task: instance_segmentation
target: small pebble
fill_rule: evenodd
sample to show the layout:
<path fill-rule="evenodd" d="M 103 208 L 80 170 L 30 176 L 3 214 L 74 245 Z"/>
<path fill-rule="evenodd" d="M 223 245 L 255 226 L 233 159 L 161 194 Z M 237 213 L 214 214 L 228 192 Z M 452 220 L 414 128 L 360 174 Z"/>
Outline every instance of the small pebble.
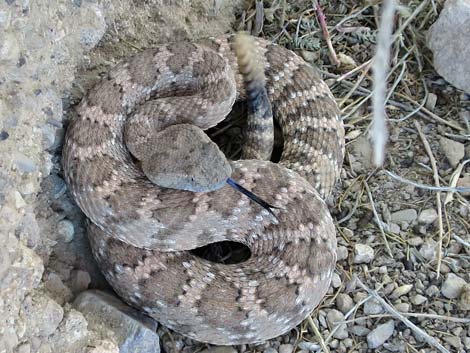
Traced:
<path fill-rule="evenodd" d="M 21 194 L 17 191 L 14 192 L 14 197 L 15 207 L 18 209 L 24 208 L 26 205 L 26 203 L 24 199 Z"/>
<path fill-rule="evenodd" d="M 390 320 L 385 323 L 378 326 L 367 335 L 367 341 L 369 349 L 375 349 L 383 345 L 387 339 L 391 337 L 394 331 L 395 326 L 394 325 L 394 320 Z"/>
<path fill-rule="evenodd" d="M 317 344 L 312 342 L 302 341 L 298 344 L 298 348 L 311 352 L 316 351 L 320 349 L 320 346 Z"/>
<path fill-rule="evenodd" d="M 463 289 L 466 284 L 466 281 L 452 273 L 449 273 L 446 278 L 446 279 L 442 285 L 441 290 L 442 295 L 447 298 L 450 299 L 454 299 L 459 297 Z"/>
<path fill-rule="evenodd" d="M 436 210 L 431 208 L 429 209 L 422 210 L 418 217 L 418 222 L 424 224 L 431 224 L 437 219 L 438 215 Z"/>
<path fill-rule="evenodd" d="M 391 218 L 392 222 L 397 223 L 405 222 L 410 223 L 411 223 L 417 219 L 418 215 L 417 216 L 417 211 L 414 209 L 405 209 L 393 213 L 391 214 Z"/>
<path fill-rule="evenodd" d="M 460 161 L 464 157 L 465 151 L 465 146 L 461 143 L 441 136 L 440 140 L 440 144 L 444 154 L 452 167 L 456 167 Z"/>
<path fill-rule="evenodd" d="M 366 263 L 370 263 L 374 258 L 375 253 L 374 252 L 373 248 L 368 245 L 364 244 L 356 244 L 354 248 L 355 253 L 354 262 L 355 264 Z"/>
<path fill-rule="evenodd" d="M 462 343 L 460 337 L 451 335 L 444 335 L 443 337 L 444 341 L 445 341 L 458 350 L 460 350 L 462 347 Z"/>
<path fill-rule="evenodd" d="M 391 233 L 398 234 L 400 233 L 400 226 L 398 224 L 394 223 L 389 223 L 388 226 L 389 226 L 389 230 Z"/>
<path fill-rule="evenodd" d="M 294 346 L 290 344 L 283 344 L 279 346 L 278 352 L 281 353 L 293 353 Z"/>
<path fill-rule="evenodd" d="M 331 284 L 332 284 L 333 288 L 338 288 L 340 287 L 342 282 L 340 277 L 337 273 L 333 273 Z"/>
<path fill-rule="evenodd" d="M 419 253 L 427 260 L 431 261 L 435 259 L 437 254 L 437 246 L 438 246 L 437 242 L 431 239 L 427 239 L 423 244 L 419 250 Z"/>
<path fill-rule="evenodd" d="M 352 299 L 349 295 L 344 293 L 341 293 L 337 296 L 336 301 L 336 307 L 344 314 L 345 314 L 350 310 L 351 310 L 354 304 Z"/>
<path fill-rule="evenodd" d="M 418 294 L 414 296 L 410 300 L 412 304 L 416 305 L 420 305 L 424 304 L 427 300 L 427 298 L 425 296 Z"/>
<path fill-rule="evenodd" d="M 353 299 L 355 303 L 359 303 L 360 302 L 369 296 L 368 295 L 368 294 L 364 292 L 355 292 L 353 295 Z"/>
<path fill-rule="evenodd" d="M 58 232 L 61 236 L 64 242 L 68 243 L 72 241 L 74 237 L 74 227 L 73 223 L 68 220 L 60 220 L 62 221 L 58 222 L 57 227 Z"/>
<path fill-rule="evenodd" d="M 470 349 L 470 336 L 467 336 L 463 338 L 463 343 L 466 349 Z"/>
<path fill-rule="evenodd" d="M 344 314 L 338 310 L 334 309 L 333 309 L 328 312 L 327 316 L 327 320 L 332 330 L 337 327 L 337 323 L 345 320 Z M 340 339 L 344 339 L 348 337 L 348 333 L 346 324 L 341 324 L 336 330 L 336 331 L 333 335 L 333 337 Z"/>
<path fill-rule="evenodd" d="M 384 309 L 383 308 L 381 304 L 374 298 L 371 299 L 364 303 L 364 307 L 363 308 L 364 314 L 369 315 L 374 315 L 382 313 Z"/>
<path fill-rule="evenodd" d="M 424 241 L 423 240 L 421 237 L 413 237 L 407 240 L 407 241 L 409 245 L 414 246 L 418 246 L 422 245 Z"/>
<path fill-rule="evenodd" d="M 342 342 L 346 348 L 351 348 L 354 344 L 354 340 L 350 339 L 352 338 L 348 338 L 342 341 Z"/>
<path fill-rule="evenodd" d="M 89 273 L 85 271 L 79 270 L 72 272 L 72 287 L 74 291 L 78 292 L 82 292 L 88 289 L 88 287 L 91 281 L 91 278 Z"/>
<path fill-rule="evenodd" d="M 279 352 L 275 349 L 271 347 L 270 347 L 266 349 L 262 352 L 267 353 L 277 353 Z"/>
<path fill-rule="evenodd" d="M 338 246 L 337 251 L 337 259 L 338 261 L 345 260 L 348 258 L 348 251 L 347 247 L 343 246 Z"/>
<path fill-rule="evenodd" d="M 391 296 L 393 298 L 398 298 L 403 295 L 405 295 L 409 293 L 413 287 L 413 285 L 409 284 L 408 284 L 397 287 L 392 293 Z"/>
<path fill-rule="evenodd" d="M 459 300 L 459 309 L 465 311 L 470 311 L 470 284 L 465 284 L 462 289 L 462 291 Z"/>
<path fill-rule="evenodd" d="M 355 335 L 360 337 L 365 336 L 370 332 L 370 331 L 371 330 L 366 327 L 358 325 L 357 325 L 350 327 L 350 332 Z"/>
<path fill-rule="evenodd" d="M 425 292 L 428 297 L 434 297 L 438 295 L 440 291 L 438 287 L 436 285 L 432 285 L 428 287 Z"/>
<path fill-rule="evenodd" d="M 394 306 L 396 310 L 398 310 L 400 312 L 406 313 L 410 311 L 410 305 L 409 303 L 401 302 L 403 303 L 398 303 Z"/>
<path fill-rule="evenodd" d="M 433 93 L 429 93 L 427 98 L 426 101 L 425 106 L 428 110 L 433 111 L 436 105 L 437 101 L 437 95 Z"/>

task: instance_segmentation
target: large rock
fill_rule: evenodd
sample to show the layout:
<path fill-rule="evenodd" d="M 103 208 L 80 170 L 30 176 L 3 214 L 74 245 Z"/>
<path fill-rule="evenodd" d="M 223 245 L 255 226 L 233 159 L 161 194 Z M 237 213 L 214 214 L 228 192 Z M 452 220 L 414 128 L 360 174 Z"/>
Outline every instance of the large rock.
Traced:
<path fill-rule="evenodd" d="M 470 93 L 470 42 L 469 38 L 470 28 L 470 0 L 448 0 L 437 21 L 431 27 L 428 33 L 427 40 L 428 47 L 433 51 L 434 57 L 434 64 L 436 71 L 448 81 L 456 87 L 464 90 Z"/>
<path fill-rule="evenodd" d="M 104 292 L 93 290 L 81 293 L 75 300 L 74 305 L 88 319 L 89 328 L 101 333 L 102 337 L 109 338 L 118 343 L 120 353 L 159 353 L 160 349 L 159 338 L 156 331 L 158 325 L 156 321 L 143 315 L 125 304 L 116 297 L 110 294 Z"/>

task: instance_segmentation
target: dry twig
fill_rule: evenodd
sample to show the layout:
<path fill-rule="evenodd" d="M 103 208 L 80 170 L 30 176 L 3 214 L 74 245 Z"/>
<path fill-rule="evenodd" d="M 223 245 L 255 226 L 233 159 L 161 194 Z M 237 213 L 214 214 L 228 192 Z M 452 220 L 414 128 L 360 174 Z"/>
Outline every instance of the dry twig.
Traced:
<path fill-rule="evenodd" d="M 379 217 L 378 214 L 377 210 L 376 210 L 374 201 L 369 187 L 367 181 L 364 180 L 364 185 L 366 189 L 371 205 L 373 213 L 381 233 L 382 237 L 383 237 L 385 246 L 387 250 L 388 255 L 393 258 L 393 255 L 390 247 L 385 233 L 383 229 L 382 222 Z"/>
<path fill-rule="evenodd" d="M 442 212 L 441 191 L 436 191 L 436 198 L 438 218 L 439 238 L 438 242 L 437 257 L 437 266 L 436 273 L 438 278 L 440 274 L 440 270 L 442 259 L 442 243 L 444 235 L 442 216 Z M 421 129 L 420 124 L 415 120 L 414 124 L 422 141 L 429 158 L 432 167 L 434 179 L 436 187 L 440 187 L 440 183 L 437 165 L 433 154 L 430 145 Z"/>
<path fill-rule="evenodd" d="M 313 331 L 315 335 L 319 341 L 321 347 L 325 353 L 329 353 L 329 350 L 320 332 L 314 322 L 310 315 L 309 317 L 308 315 L 307 319 L 310 327 Z"/>

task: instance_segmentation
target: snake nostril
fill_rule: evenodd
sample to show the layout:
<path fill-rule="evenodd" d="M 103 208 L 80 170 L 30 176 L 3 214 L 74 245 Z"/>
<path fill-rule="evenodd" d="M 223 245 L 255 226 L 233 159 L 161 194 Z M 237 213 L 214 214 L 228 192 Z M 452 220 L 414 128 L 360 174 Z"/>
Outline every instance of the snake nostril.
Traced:
<path fill-rule="evenodd" d="M 228 265 L 234 264 L 238 264 L 247 261 L 251 256 L 251 252 L 249 248 L 245 245 L 239 242 L 225 241 L 212 243 L 192 250 L 191 249 L 190 253 L 200 258 L 213 262 Z"/>

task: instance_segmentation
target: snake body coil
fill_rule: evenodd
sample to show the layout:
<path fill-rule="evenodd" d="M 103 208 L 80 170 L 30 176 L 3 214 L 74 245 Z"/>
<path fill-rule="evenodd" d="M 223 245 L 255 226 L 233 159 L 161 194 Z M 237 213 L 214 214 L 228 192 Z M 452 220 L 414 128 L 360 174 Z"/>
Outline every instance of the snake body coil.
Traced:
<path fill-rule="evenodd" d="M 209 192 L 192 192 L 158 187 L 148 180 L 129 152 L 145 155 L 155 133 L 175 124 L 193 124 L 205 130 L 224 119 L 237 99 L 243 99 L 246 91 L 233 48 L 233 37 L 224 36 L 191 43 L 170 44 L 141 52 L 113 69 L 97 86 L 90 90 L 77 109 L 79 115 L 68 127 L 63 155 L 65 177 L 74 198 L 90 221 L 89 236 L 93 252 L 105 277 L 123 299 L 169 327 L 196 340 L 224 345 L 259 342 L 286 332 L 303 320 L 318 304 L 328 289 L 336 260 L 336 242 L 334 225 L 322 197 L 328 196 L 339 176 L 344 152 L 344 133 L 337 106 L 328 88 L 311 66 L 290 51 L 261 39 L 254 40 L 266 79 L 266 86 L 273 113 L 282 130 L 284 146 L 279 164 L 260 160 L 231 161 L 232 178 L 274 207 L 275 218 L 269 212 L 228 186 Z M 208 244 L 227 240 L 242 243 L 251 250 L 251 258 L 239 264 L 227 265 L 205 260 L 188 251 Z M 253 125 L 258 137 L 263 134 L 262 126 Z"/>

